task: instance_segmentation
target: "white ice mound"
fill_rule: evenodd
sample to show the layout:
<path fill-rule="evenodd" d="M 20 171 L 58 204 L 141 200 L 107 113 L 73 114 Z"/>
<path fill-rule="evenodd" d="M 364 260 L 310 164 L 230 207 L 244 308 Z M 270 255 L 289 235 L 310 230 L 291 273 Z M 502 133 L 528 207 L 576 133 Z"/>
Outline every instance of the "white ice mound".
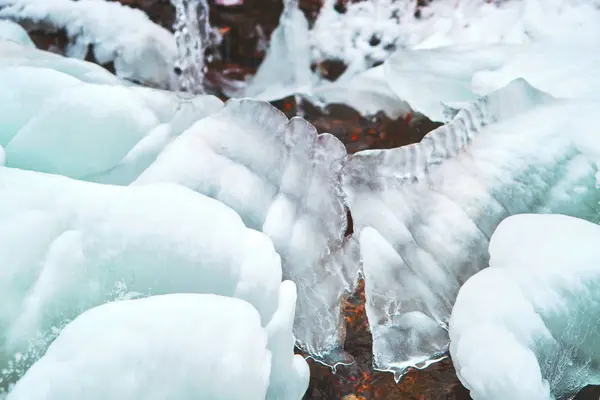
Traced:
<path fill-rule="evenodd" d="M 339 79 L 332 83 L 324 84 L 313 89 L 309 98 L 315 103 L 324 105 L 334 103 L 345 104 L 355 109 L 362 115 L 367 117 L 372 116 L 382 111 L 389 117 L 395 119 L 405 115 L 410 109 L 406 102 L 400 100 L 396 94 L 391 88 L 388 80 L 386 80 L 383 66 L 377 66 L 353 76 L 348 76 L 342 75 Z"/>
<path fill-rule="evenodd" d="M 330 134 L 317 135 L 315 128 L 301 118 L 288 119 L 279 111 L 267 103 L 246 99 L 228 101 L 223 110 L 197 122 L 168 146 L 157 159 L 134 183 L 175 182 L 223 202 L 238 212 L 248 227 L 262 231 L 271 237 L 282 260 L 285 278 L 293 280 L 298 285 L 299 299 L 296 316 L 295 334 L 302 347 L 317 357 L 326 358 L 342 348 L 344 324 L 340 312 L 341 298 L 355 283 L 359 256 L 355 240 L 343 240 L 347 224 L 344 195 L 341 187 L 340 172 L 347 155 L 343 144 Z"/>
<path fill-rule="evenodd" d="M 422 50 L 401 50 L 394 54 L 385 64 L 385 75 L 391 87 L 400 98 L 406 101 L 416 110 L 437 121 L 447 121 L 445 105 L 454 106 L 458 103 L 475 100 L 479 95 L 485 95 L 501 88 L 515 79 L 523 78 L 536 88 L 557 97 L 573 99 L 577 98 L 600 99 L 600 55 L 595 51 L 597 41 L 580 40 L 572 42 L 543 42 L 526 45 L 459 46 Z"/>
<path fill-rule="evenodd" d="M 270 239 L 262 233 L 246 228 L 238 215 L 222 203 L 177 185 L 162 184 L 133 187 L 114 186 L 78 181 L 59 176 L 0 167 L 0 277 L 0 336 L 0 364 L 4 366 L 12 355 L 27 349 L 36 334 L 45 334 L 50 328 L 76 316 L 85 310 L 127 293 L 140 296 L 174 293 L 213 293 L 247 300 L 257 308 L 264 322 L 269 321 L 277 307 L 281 277 L 281 263 Z"/>
<path fill-rule="evenodd" d="M 309 92 L 313 82 L 313 75 L 311 71 L 311 65 L 309 44 L 307 40 L 309 32 L 308 22 L 303 12 L 299 7 L 299 0 L 283 0 L 284 8 L 277 27 L 271 36 L 269 47 L 264 60 L 244 91 L 244 96 L 267 101 L 281 99 L 292 94 Z"/>
<path fill-rule="evenodd" d="M 110 303 L 89 310 L 67 325 L 43 358 L 33 365 L 8 396 L 10 400 L 98 400 L 115 399 L 144 400 L 182 399 L 239 400 L 300 400 L 308 384 L 308 367 L 302 356 L 293 356 L 293 336 L 291 346 L 279 347 L 272 345 L 270 326 L 262 327 L 258 312 L 246 301 L 209 294 L 172 294 Z M 277 327 L 278 331 L 291 330 L 292 319 L 287 319 L 284 324 Z M 286 374 L 287 381 L 275 381 L 272 374 Z M 287 296 L 295 297 L 295 290 L 292 284 L 287 286 Z M 286 314 L 293 311 L 293 303 L 280 311 Z M 298 367 L 298 371 L 290 370 L 291 363 Z M 277 396 L 270 394 L 279 389 Z M 302 376 L 293 374 L 302 371 Z"/>
<path fill-rule="evenodd" d="M 213 96 L 200 96 L 186 100 L 171 93 L 133 86 L 124 86 L 112 75 L 113 82 L 92 78 L 93 84 L 79 79 L 86 69 L 96 72 L 97 66 L 0 41 L 0 50 L 5 49 L 7 54 L 0 62 L 0 105 L 0 145 L 6 149 L 6 166 L 59 174 L 75 178 L 109 183 L 128 184 L 150 165 L 168 142 L 197 120 L 222 108 L 222 102 Z M 74 65 L 81 73 L 70 74 L 71 70 L 56 65 L 61 62 Z"/>
<path fill-rule="evenodd" d="M 560 40 L 571 42 L 584 38 L 598 38 L 600 11 L 596 0 L 497 0 L 423 1 L 427 6 L 418 6 L 415 1 L 380 0 L 376 2 L 347 2 L 340 11 L 336 0 L 325 0 L 309 36 L 313 58 L 316 63 L 329 59 L 341 60 L 353 69 L 357 64 L 364 68 L 387 59 L 392 52 L 398 49 L 435 48 L 445 46 L 504 43 L 520 44 L 544 40 Z M 418 7 L 420 18 L 414 15 Z"/>
<path fill-rule="evenodd" d="M 399 50 L 384 63 L 384 73 L 389 84 L 398 97 L 408 102 L 411 108 L 425 115 L 435 121 L 448 121 L 445 104 L 454 105 L 465 102 L 472 102 L 478 98 L 479 94 L 472 84 L 472 80 L 475 73 L 484 70 L 491 70 L 500 68 L 512 52 L 516 51 L 515 47 L 504 45 L 477 46 L 467 45 L 466 46 L 421 50 Z"/>
<path fill-rule="evenodd" d="M 122 81 L 102 67 L 96 64 L 72 58 L 68 58 L 51 52 L 41 50 L 21 44 L 9 39 L 2 39 L 0 42 L 0 68 L 10 67 L 25 66 L 42 69 L 52 69 L 64 73 L 84 82 L 123 85 L 131 86 L 130 82 Z"/>
<path fill-rule="evenodd" d="M 469 279 L 460 290 L 452 314 L 450 325 L 450 352 L 460 380 L 469 389 L 474 399 L 498 400 L 546 400 L 570 397 L 589 384 L 600 384 L 600 328 L 598 324 L 600 303 L 600 226 L 585 221 L 560 215 L 525 215 L 508 217 L 496 229 L 490 243 L 490 266 Z"/>
<path fill-rule="evenodd" d="M 0 40 L 9 40 L 27 47 L 36 47 L 32 41 L 27 33 L 21 26 L 14 22 L 7 20 L 0 20 Z"/>
<path fill-rule="evenodd" d="M 594 221 L 600 220 L 598 202 L 600 194 L 596 186 L 597 163 L 600 159 L 600 143 L 595 126 L 579 116 L 600 113 L 600 103 L 557 101 L 534 89 L 521 79 L 500 90 L 478 100 L 458 113 L 450 123 L 431 132 L 419 143 L 390 150 L 364 151 L 351 156 L 343 173 L 344 187 L 349 199 L 356 231 L 360 236 L 360 245 L 366 283 L 367 313 L 373 337 L 374 364 L 379 369 L 393 371 L 400 376 L 409 366 L 422 366 L 444 353 L 448 345 L 447 324 L 451 309 L 461 284 L 488 264 L 488 241 L 497 225 L 507 216 L 525 212 L 566 214 Z"/>
<path fill-rule="evenodd" d="M 174 37 L 169 31 L 152 22 L 144 12 L 113 2 L 94 0 L 0 0 L 0 18 L 7 18 L 26 24 L 37 26 L 50 31 L 65 30 L 70 42 L 66 52 L 69 57 L 84 59 L 90 48 L 99 64 L 114 63 L 115 71 L 119 77 L 155 85 L 166 88 L 172 86 L 173 72 L 173 65 L 177 51 Z"/>

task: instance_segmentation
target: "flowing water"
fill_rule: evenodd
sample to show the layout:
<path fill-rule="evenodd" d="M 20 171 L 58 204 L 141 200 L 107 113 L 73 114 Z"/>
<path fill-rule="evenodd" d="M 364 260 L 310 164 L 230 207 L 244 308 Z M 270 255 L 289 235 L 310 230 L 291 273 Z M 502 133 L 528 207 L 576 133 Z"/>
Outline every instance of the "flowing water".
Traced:
<path fill-rule="evenodd" d="M 170 0 L 176 10 L 176 19 L 173 27 L 178 50 L 178 56 L 175 65 L 176 71 L 179 76 L 179 89 L 195 94 L 201 94 L 205 92 L 204 83 L 206 69 L 205 60 L 205 52 L 210 44 L 212 27 L 211 29 L 209 18 L 209 7 L 206 0 Z"/>

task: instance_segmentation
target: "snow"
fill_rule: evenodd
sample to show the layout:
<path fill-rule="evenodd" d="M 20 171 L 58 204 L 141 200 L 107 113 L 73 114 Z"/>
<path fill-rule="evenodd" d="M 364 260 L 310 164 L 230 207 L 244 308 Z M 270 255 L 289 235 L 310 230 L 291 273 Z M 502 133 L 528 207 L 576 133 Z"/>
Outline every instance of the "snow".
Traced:
<path fill-rule="evenodd" d="M 346 158 L 345 148 L 336 138 L 328 134 L 317 135 L 315 128 L 299 117 L 289 120 L 270 104 L 248 99 L 228 100 L 223 110 L 198 121 L 170 144 L 133 184 L 140 185 L 156 182 L 173 182 L 187 187 L 223 202 L 238 212 L 248 227 L 263 231 L 271 238 L 283 261 L 284 278 L 293 280 L 298 285 L 299 299 L 296 315 L 295 335 L 302 347 L 312 355 L 329 363 L 339 362 L 339 355 L 342 351 L 344 322 L 340 313 L 341 297 L 354 286 L 357 277 L 358 259 L 356 241 L 343 239 L 347 224 L 344 195 L 341 188 L 340 173 Z"/>
<path fill-rule="evenodd" d="M 595 127 L 576 115 L 596 115 L 600 110 L 600 103 L 585 101 L 559 101 L 533 88 L 522 80 L 516 80 L 504 88 L 480 99 L 458 112 L 450 123 L 431 132 L 420 143 L 389 150 L 362 151 L 351 156 L 343 172 L 344 189 L 348 195 L 356 231 L 359 236 L 366 285 L 367 313 L 373 337 L 374 364 L 378 369 L 395 372 L 398 379 L 410 366 L 423 367 L 443 354 L 448 345 L 447 324 L 451 309 L 461 284 L 488 264 L 487 244 L 489 238 L 500 221 L 510 215 L 527 212 L 544 213 L 561 213 L 598 222 L 600 196 L 595 178 L 600 151 Z"/>
<path fill-rule="evenodd" d="M 172 294 L 136 300 L 118 301 L 97 307 L 82 314 L 65 328 L 46 353 L 27 373 L 8 396 L 9 400 L 42 400 L 116 399 L 145 400 L 175 398 L 202 398 L 220 400 L 248 399 L 253 400 L 300 400 L 308 384 L 308 366 L 301 357 L 294 357 L 291 346 L 271 346 L 270 326 L 263 329 L 258 312 L 249 304 L 241 300 L 208 294 Z M 287 376 L 289 384 L 282 388 L 281 382 L 269 378 L 269 374 L 285 374 L 284 364 L 293 359 L 304 376 L 295 381 L 292 375 Z M 283 295 L 294 297 L 295 290 L 292 282 L 284 282 Z M 277 329 L 281 331 L 291 328 L 292 321 L 288 317 Z M 285 303 L 282 313 L 287 314 L 295 305 Z M 284 390 L 276 395 L 271 395 L 274 390 Z"/>
<path fill-rule="evenodd" d="M 84 59 L 90 46 L 96 60 L 101 64 L 113 63 L 118 77 L 151 84 L 164 88 L 173 87 L 173 65 L 177 52 L 174 37 L 169 31 L 153 23 L 144 12 L 116 3 L 97 0 L 0 0 L 0 18 L 6 18 L 19 22 L 33 23 L 51 30 L 65 30 L 70 42 L 67 52 L 67 56 Z"/>
<path fill-rule="evenodd" d="M 488 399 L 543 400 L 569 397 L 587 385 L 600 383 L 597 343 L 600 339 L 597 327 L 597 317 L 599 300 L 600 254 L 597 244 L 600 239 L 600 227 L 586 221 L 561 215 L 524 215 L 508 217 L 496 229 L 490 243 L 490 266 L 469 279 L 460 290 L 450 321 L 451 354 L 459 377 L 474 399 Z"/>
<path fill-rule="evenodd" d="M 120 187 L 79 181 L 59 176 L 2 167 L 0 171 L 0 261 L 2 278 L 0 282 L 0 320 L 5 328 L 0 333 L 0 361 L 4 364 L 9 357 L 28 348 L 38 332 L 43 333 L 85 310 L 116 298 L 116 289 L 128 296 L 142 296 L 175 293 L 211 293 L 244 299 L 256 307 L 264 323 L 268 322 L 277 309 L 281 276 L 281 263 L 271 241 L 265 234 L 246 228 L 241 219 L 233 210 L 215 200 L 179 186 L 168 184 Z"/>

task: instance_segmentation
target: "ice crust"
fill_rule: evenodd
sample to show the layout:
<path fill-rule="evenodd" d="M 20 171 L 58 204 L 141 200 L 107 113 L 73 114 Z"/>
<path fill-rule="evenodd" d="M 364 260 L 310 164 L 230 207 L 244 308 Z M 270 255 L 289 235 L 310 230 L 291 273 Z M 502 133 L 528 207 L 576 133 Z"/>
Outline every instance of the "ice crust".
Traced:
<path fill-rule="evenodd" d="M 343 238 L 347 226 L 344 194 L 341 188 L 340 173 L 347 156 L 344 147 L 335 137 L 327 134 L 317 135 L 315 128 L 300 118 L 289 120 L 268 103 L 244 99 L 229 101 L 224 108 L 219 100 L 210 96 L 200 96 L 186 100 L 169 93 L 95 78 L 83 83 L 79 78 L 96 69 L 91 64 L 67 59 L 36 50 L 15 49 L 12 43 L 4 42 L 0 49 L 7 49 L 6 67 L 0 62 L 0 81 L 4 75 L 7 89 L 0 96 L 7 96 L 7 104 L 24 106 L 0 111 L 0 145 L 6 148 L 6 166 L 66 175 L 81 180 L 122 185 L 161 182 L 180 184 L 223 202 L 238 212 L 247 226 L 264 232 L 271 237 L 284 262 L 285 277 L 296 281 L 300 295 L 295 332 L 301 345 L 318 359 L 331 363 L 349 360 L 343 353 L 344 322 L 340 312 L 341 300 L 356 282 L 359 261 L 357 240 Z M 62 63 L 72 62 L 74 67 L 62 68 Z M 54 70 L 57 65 L 65 72 Z"/>
<path fill-rule="evenodd" d="M 0 40 L 9 40 L 22 45 L 30 47 L 36 47 L 32 41 L 26 31 L 18 24 L 14 22 L 7 20 L 0 20 Z"/>
<path fill-rule="evenodd" d="M 308 366 L 301 356 L 293 356 L 293 337 L 291 333 L 295 295 L 294 284 L 289 281 L 282 283 L 280 307 L 269 324 L 264 326 L 255 308 L 242 300 L 209 294 L 175 294 L 109 303 L 85 312 L 66 327 L 50 347 L 44 357 L 33 365 L 8 396 L 8 400 L 93 400 L 116 399 L 143 400 L 174 398 L 183 399 L 201 398 L 215 400 L 300 400 L 308 384 Z"/>
<path fill-rule="evenodd" d="M 165 88 L 173 87 L 173 65 L 177 52 L 174 37 L 169 31 L 154 23 L 141 11 L 113 2 L 94 0 L 0 0 L 0 18 L 6 18 L 52 31 L 65 30 L 70 42 L 66 52 L 69 57 L 84 59 L 90 50 L 100 64 L 114 63 L 116 73 L 120 77 L 159 86 Z"/>
<path fill-rule="evenodd" d="M 450 324 L 451 354 L 460 380 L 471 392 L 473 399 L 499 400 L 503 399 L 528 400 L 546 400 L 571 397 L 587 384 L 600 384 L 599 355 L 600 332 L 598 328 L 600 265 L 600 227 L 586 221 L 561 215 L 530 215 L 524 214 L 506 218 L 494 232 L 489 246 L 490 266 L 469 279 L 461 288 L 453 310 Z"/>
<path fill-rule="evenodd" d="M 527 80 L 533 87 L 557 97 L 574 99 L 581 98 L 600 99 L 600 73 L 597 67 L 600 57 L 595 50 L 596 46 L 592 39 L 584 40 L 579 39 L 571 42 L 542 42 L 525 45 L 469 45 L 419 50 L 404 50 L 396 52 L 384 65 L 385 75 L 391 87 L 398 97 L 407 101 L 412 108 L 437 121 L 444 121 L 448 120 L 445 110 L 447 106 L 458 106 L 499 89 L 516 79 L 521 78 Z"/>
<path fill-rule="evenodd" d="M 270 236 L 283 262 L 284 278 L 293 280 L 298 287 L 299 299 L 296 312 L 295 335 L 301 347 L 315 357 L 329 363 L 348 361 L 343 352 L 344 323 L 340 310 L 342 297 L 355 286 L 359 261 L 357 240 L 343 238 L 347 225 L 345 200 L 340 181 L 341 168 L 346 159 L 345 147 L 334 136 L 327 134 L 317 135 L 315 128 L 301 118 L 288 119 L 279 111 L 267 103 L 246 99 L 228 101 L 223 110 L 197 122 L 168 146 L 157 159 L 133 184 L 140 185 L 156 182 L 174 182 L 221 201 L 238 212 L 248 227 L 262 231 Z"/>
<path fill-rule="evenodd" d="M 324 2 L 314 26 L 309 33 L 313 62 L 317 63 L 329 59 L 341 60 L 353 69 L 360 65 L 365 68 L 384 61 L 396 50 L 407 49 L 430 49 L 452 46 L 501 43 L 512 44 L 521 44 L 555 39 L 567 42 L 574 38 L 597 37 L 600 30 L 597 22 L 600 15 L 597 0 L 496 0 L 490 1 L 470 0 L 450 1 L 432 1 L 420 9 L 421 18 L 415 18 L 416 4 L 410 0 L 382 0 L 375 2 L 348 3 L 344 12 L 336 11 L 336 1 L 330 0 Z"/>
<path fill-rule="evenodd" d="M 250 80 L 244 91 L 244 97 L 248 97 L 268 101 L 280 99 L 293 94 L 309 92 L 314 83 L 314 78 L 311 70 L 310 49 L 307 39 L 309 30 L 308 23 L 303 12 L 299 7 L 298 0 L 283 0 L 284 8 L 277 27 L 271 36 L 268 50 L 263 61 L 255 74 Z"/>
<path fill-rule="evenodd" d="M 171 139 L 181 133 L 194 122 L 222 108 L 222 102 L 212 96 L 180 97 L 175 94 L 126 84 L 94 64 L 66 58 L 37 50 L 24 48 L 13 43 L 0 41 L 0 103 L 4 105 L 0 111 L 0 145 L 6 149 L 6 166 L 59 174 L 75 178 L 107 183 L 128 184 L 150 165 Z"/>
<path fill-rule="evenodd" d="M 423 367 L 443 353 L 448 347 L 447 325 L 451 309 L 461 284 L 488 264 L 487 242 L 497 225 L 508 216 L 519 213 L 560 213 L 595 221 L 599 220 L 599 193 L 596 186 L 597 163 L 600 150 L 596 127 L 574 116 L 593 115 L 600 111 L 600 103 L 558 100 L 533 88 L 523 80 L 516 80 L 504 88 L 480 99 L 458 112 L 451 122 L 429 133 L 420 143 L 390 150 L 363 151 L 351 156 L 343 172 L 344 187 L 349 199 L 356 231 L 359 235 L 367 298 L 367 313 L 373 337 L 374 364 L 377 368 L 394 372 L 399 378 L 409 366 Z"/>

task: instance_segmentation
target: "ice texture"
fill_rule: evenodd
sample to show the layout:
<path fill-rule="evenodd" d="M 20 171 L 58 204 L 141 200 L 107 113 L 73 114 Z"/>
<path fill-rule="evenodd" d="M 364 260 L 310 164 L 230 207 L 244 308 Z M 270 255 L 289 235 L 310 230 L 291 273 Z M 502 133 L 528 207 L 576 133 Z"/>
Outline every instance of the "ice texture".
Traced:
<path fill-rule="evenodd" d="M 174 6 L 176 15 L 175 22 L 173 27 L 175 39 L 177 44 L 177 55 L 175 67 L 179 69 L 179 75 L 178 79 L 180 88 L 191 93 L 204 93 L 205 68 L 205 54 L 206 50 L 209 46 L 210 38 L 212 31 L 209 20 L 210 9 L 206 0 L 171 0 L 171 4 Z"/>
<path fill-rule="evenodd" d="M 272 242 L 265 234 L 246 228 L 241 219 L 232 209 L 213 199 L 177 185 L 113 186 L 79 181 L 57 175 L 0 167 L 0 262 L 2 266 L 0 284 L 0 326 L 0 362 L 4 367 L 13 354 L 24 351 L 38 333 L 42 333 L 90 308 L 116 298 L 116 290 L 136 296 L 176 293 L 211 293 L 244 299 L 256 307 L 265 323 L 269 321 L 277 309 L 281 279 L 281 262 Z"/>
<path fill-rule="evenodd" d="M 543 42 L 524 45 L 455 46 L 436 49 L 414 50 L 400 50 L 387 60 L 384 66 L 386 79 L 398 97 L 407 101 L 412 108 L 437 121 L 447 121 L 446 107 L 470 101 L 499 89 L 515 79 L 522 78 L 538 89 L 557 97 L 566 98 L 600 98 L 600 73 L 597 67 L 600 57 L 595 50 L 597 41 L 590 39 L 583 40 L 579 39 L 567 42 Z"/>
<path fill-rule="evenodd" d="M 408 102 L 412 109 L 427 116 L 432 120 L 445 122 L 449 119 L 446 111 L 448 106 L 460 107 L 466 103 L 474 101 L 481 95 L 486 95 L 485 91 L 480 92 L 473 85 L 473 77 L 477 72 L 497 69 L 504 65 L 512 52 L 518 51 L 518 47 L 507 45 L 499 45 L 479 46 L 466 45 L 460 46 L 420 50 L 399 50 L 386 61 L 383 67 L 385 76 L 390 86 L 398 97 Z"/>
<path fill-rule="evenodd" d="M 489 247 L 490 266 L 469 279 L 460 289 L 450 323 L 450 352 L 460 380 L 470 390 L 473 399 L 499 400 L 547 400 L 571 397 L 588 384 L 600 385 L 600 328 L 598 320 L 600 297 L 600 227 L 583 220 L 562 215 L 541 215 L 521 214 L 503 220 L 492 236 Z"/>
<path fill-rule="evenodd" d="M 400 99 L 390 85 L 385 76 L 383 66 L 377 66 L 355 75 L 354 74 L 342 75 L 334 83 L 324 83 L 314 88 L 309 97 L 313 103 L 325 105 L 334 103 L 345 104 L 351 107 L 364 116 L 373 116 L 382 111 L 390 118 L 395 119 L 405 115 L 410 109 L 407 103 Z"/>
<path fill-rule="evenodd" d="M 103 73 L 96 77 L 97 66 L 5 42 L 0 42 L 0 51 L 7 50 L 0 64 L 0 103 L 4 105 L 0 111 L 0 145 L 6 149 L 6 166 L 59 174 L 79 179 L 120 184 L 128 184 L 150 165 L 167 143 L 197 120 L 222 108 L 222 102 L 211 95 L 184 99 L 172 93 L 129 85 L 107 79 Z M 88 83 L 79 79 L 86 75 Z"/>
<path fill-rule="evenodd" d="M 244 96 L 267 101 L 280 99 L 298 93 L 309 92 L 313 82 L 313 75 L 311 71 L 311 65 L 309 44 L 307 40 L 308 34 L 308 21 L 299 7 L 298 0 L 283 0 L 284 8 L 277 27 L 272 34 L 267 52 L 264 60 L 244 91 Z"/>
<path fill-rule="evenodd" d="M 344 239 L 347 223 L 344 194 L 341 187 L 340 176 L 342 166 L 346 159 L 346 152 L 343 144 L 332 135 L 326 134 L 317 135 L 316 129 L 301 118 L 288 119 L 279 111 L 267 103 L 248 99 L 228 100 L 223 110 L 197 122 L 169 144 L 156 160 L 133 184 L 140 185 L 157 182 L 171 182 L 180 184 L 223 202 L 239 213 L 247 226 L 262 231 L 271 237 L 277 251 L 281 255 L 285 279 L 293 280 L 298 287 L 298 301 L 294 333 L 301 347 L 316 357 L 332 364 L 345 358 L 340 352 L 342 348 L 344 323 L 341 314 L 341 301 L 344 293 L 352 288 L 356 281 L 358 266 L 358 246 L 355 240 Z"/>
<path fill-rule="evenodd" d="M 30 47 L 36 47 L 32 41 L 26 31 L 18 24 L 14 22 L 7 20 L 0 20 L 0 40 L 9 40 L 22 45 Z"/>
<path fill-rule="evenodd" d="M 308 385 L 308 366 L 302 357 L 293 355 L 292 319 L 287 318 L 291 310 L 293 319 L 293 303 L 284 302 L 283 309 L 276 311 L 284 316 L 281 324 L 262 326 L 258 311 L 242 300 L 209 294 L 171 294 L 142 299 L 113 302 L 87 311 L 65 327 L 43 358 L 33 365 L 8 396 L 8 400 L 94 400 L 117 399 L 140 400 L 185 399 L 198 398 L 216 400 L 300 400 Z M 292 346 L 272 345 L 273 338 L 281 334 L 292 339 Z M 287 286 L 285 296 L 293 298 L 296 292 L 292 284 Z M 286 374 L 287 383 L 271 378 L 276 375 Z"/>
<path fill-rule="evenodd" d="M 52 31 L 65 30 L 70 42 L 66 52 L 69 57 L 84 59 L 89 50 L 100 64 L 113 63 L 116 72 L 119 77 L 164 87 L 173 87 L 173 67 L 177 51 L 174 37 L 169 31 L 152 22 L 144 12 L 113 2 L 94 0 L 0 0 L 0 18 L 6 18 L 36 26 Z"/>
<path fill-rule="evenodd" d="M 581 101 L 559 101 L 533 88 L 523 80 L 516 80 L 504 88 L 480 99 L 458 112 L 451 122 L 431 132 L 419 143 L 390 150 L 362 151 L 350 157 L 343 173 L 344 188 L 348 196 L 354 222 L 359 238 L 366 286 L 367 312 L 373 338 L 374 363 L 378 369 L 395 372 L 399 378 L 409 366 L 422 367 L 443 354 L 448 346 L 447 324 L 451 309 L 461 284 L 488 264 L 488 241 L 497 225 L 507 216 L 519 213 L 560 213 L 595 221 L 600 219 L 595 175 L 600 154 L 597 128 L 577 115 L 593 115 L 600 111 L 600 103 Z"/>
<path fill-rule="evenodd" d="M 336 10 L 336 0 L 325 0 L 309 36 L 313 62 L 318 63 L 330 59 L 341 60 L 347 65 L 357 70 L 385 61 L 396 49 L 431 49 L 447 46 L 502 43 L 517 44 L 530 43 L 534 41 L 559 39 L 568 42 L 575 37 L 598 37 L 600 28 L 597 22 L 600 16 L 597 0 L 493 0 L 427 1 L 427 6 L 418 8 L 420 17 L 414 17 L 417 6 L 413 0 L 379 0 L 375 2 L 346 3 L 344 11 Z"/>
<path fill-rule="evenodd" d="M 63 57 L 55 53 L 39 50 L 29 46 L 24 46 L 9 40 L 0 40 L 0 68 L 10 67 L 25 66 L 42 69 L 52 69 L 74 77 L 84 82 L 93 83 L 117 85 L 128 85 L 128 83 L 124 82 L 116 77 L 105 69 L 95 64 L 76 59 Z"/>

